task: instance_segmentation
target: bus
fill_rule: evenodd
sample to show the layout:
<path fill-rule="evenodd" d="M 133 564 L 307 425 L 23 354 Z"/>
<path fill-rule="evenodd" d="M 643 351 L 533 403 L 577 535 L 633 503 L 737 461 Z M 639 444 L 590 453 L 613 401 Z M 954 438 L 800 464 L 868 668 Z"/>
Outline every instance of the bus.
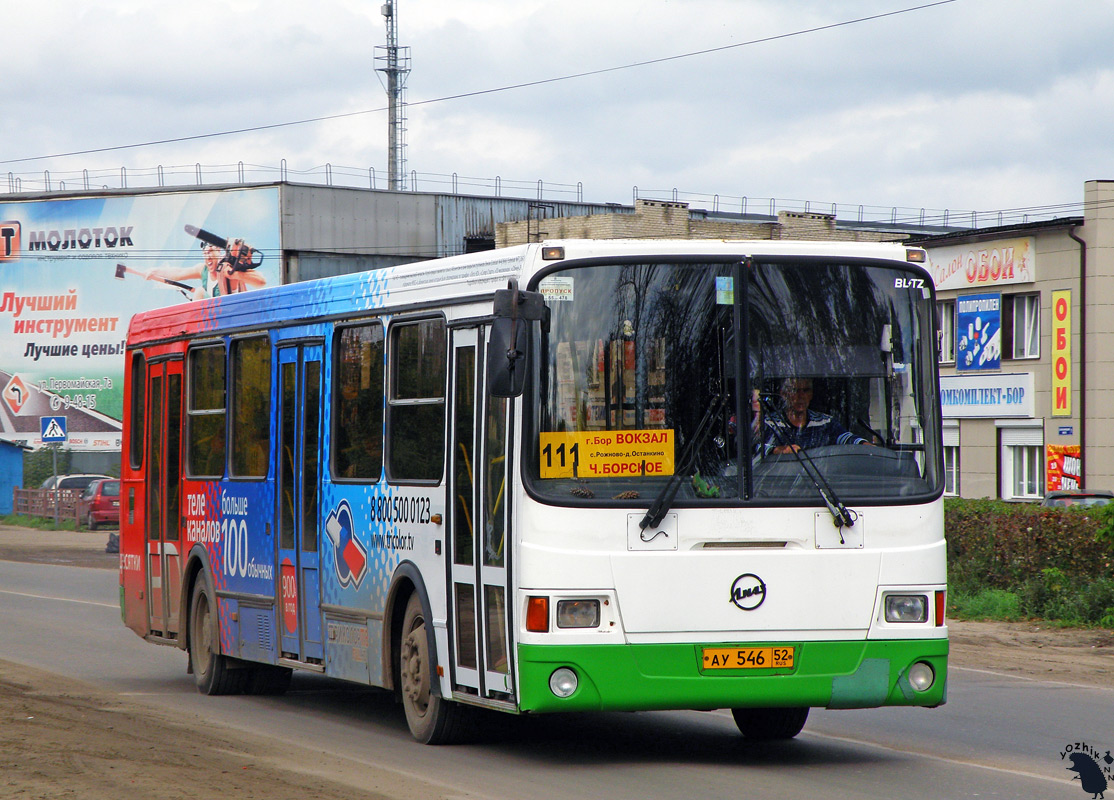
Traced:
<path fill-rule="evenodd" d="M 943 476 L 934 292 L 923 250 L 895 244 L 772 241 L 556 240 L 212 298 L 139 313 L 127 335 L 119 596 L 124 623 L 145 640 L 186 650 L 188 670 L 203 694 L 282 693 L 299 670 L 395 692 L 414 738 L 429 745 L 467 738 L 478 708 L 518 714 L 609 710 L 730 709 L 741 734 L 754 739 L 788 739 L 800 733 L 811 708 L 937 707 L 946 700 L 947 651 Z"/>

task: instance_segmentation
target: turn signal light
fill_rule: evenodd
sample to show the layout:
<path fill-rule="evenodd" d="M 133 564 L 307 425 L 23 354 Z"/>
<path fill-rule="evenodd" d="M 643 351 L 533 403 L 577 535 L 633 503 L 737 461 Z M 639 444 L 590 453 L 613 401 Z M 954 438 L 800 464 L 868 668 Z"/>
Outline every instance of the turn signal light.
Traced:
<path fill-rule="evenodd" d="M 526 630 L 530 632 L 547 633 L 549 629 L 549 597 L 532 596 L 527 598 L 526 623 Z"/>
<path fill-rule="evenodd" d="M 935 593 L 935 626 L 942 627 L 945 622 L 946 596 L 946 592 L 938 589 Z"/>

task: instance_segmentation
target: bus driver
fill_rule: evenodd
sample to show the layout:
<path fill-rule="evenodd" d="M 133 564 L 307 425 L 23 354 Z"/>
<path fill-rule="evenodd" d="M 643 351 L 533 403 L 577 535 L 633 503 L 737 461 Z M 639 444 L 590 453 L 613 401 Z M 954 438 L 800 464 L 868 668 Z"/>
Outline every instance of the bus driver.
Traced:
<path fill-rule="evenodd" d="M 868 441 L 849 432 L 832 416 L 809 409 L 813 394 L 813 382 L 811 378 L 787 378 L 782 382 L 780 390 L 783 406 L 781 413 L 765 414 L 763 453 L 767 455 L 792 453 L 804 449 L 837 444 L 869 444 Z"/>

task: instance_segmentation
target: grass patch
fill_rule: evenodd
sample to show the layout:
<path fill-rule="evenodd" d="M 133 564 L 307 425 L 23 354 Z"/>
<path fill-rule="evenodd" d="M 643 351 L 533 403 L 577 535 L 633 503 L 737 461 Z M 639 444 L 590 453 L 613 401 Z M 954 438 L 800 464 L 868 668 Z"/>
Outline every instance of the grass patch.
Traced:
<path fill-rule="evenodd" d="M 949 614 L 959 619 L 971 620 L 1018 621 L 1023 619 L 1021 598 L 1016 594 L 1006 589 L 979 589 L 972 594 L 953 590 L 949 592 Z"/>
<path fill-rule="evenodd" d="M 43 517 L 14 514 L 0 516 L 0 524 L 44 530 L 60 530 L 73 531 L 79 530 L 74 519 L 60 519 L 56 526 L 53 517 Z"/>

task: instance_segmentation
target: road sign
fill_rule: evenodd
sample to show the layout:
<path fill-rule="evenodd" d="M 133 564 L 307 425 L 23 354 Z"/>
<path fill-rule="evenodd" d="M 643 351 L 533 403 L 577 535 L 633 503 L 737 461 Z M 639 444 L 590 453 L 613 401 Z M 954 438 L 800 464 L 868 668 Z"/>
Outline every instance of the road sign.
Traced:
<path fill-rule="evenodd" d="M 28 397 L 28 390 L 25 384 L 18 375 L 13 375 L 3 390 L 2 394 L 3 400 L 10 410 L 12 414 L 18 415 L 26 402 Z"/>
<path fill-rule="evenodd" d="M 67 418 L 64 416 L 42 416 L 40 420 L 41 439 L 43 443 L 64 443 L 67 438 Z"/>

